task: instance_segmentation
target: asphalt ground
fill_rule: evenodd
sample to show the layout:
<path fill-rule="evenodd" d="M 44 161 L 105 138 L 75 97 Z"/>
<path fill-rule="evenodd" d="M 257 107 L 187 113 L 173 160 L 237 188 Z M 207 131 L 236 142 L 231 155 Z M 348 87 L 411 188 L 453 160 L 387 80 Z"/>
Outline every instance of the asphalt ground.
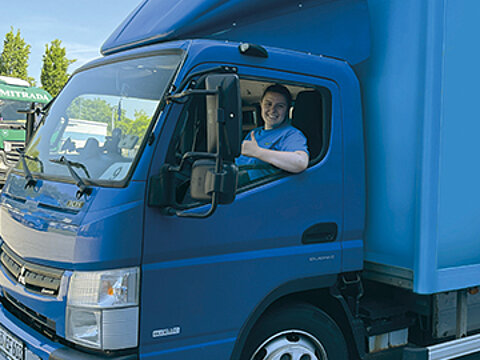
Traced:
<path fill-rule="evenodd" d="M 473 355 L 466 356 L 459 358 L 457 359 L 459 360 L 480 360 L 480 354 L 475 354 Z"/>

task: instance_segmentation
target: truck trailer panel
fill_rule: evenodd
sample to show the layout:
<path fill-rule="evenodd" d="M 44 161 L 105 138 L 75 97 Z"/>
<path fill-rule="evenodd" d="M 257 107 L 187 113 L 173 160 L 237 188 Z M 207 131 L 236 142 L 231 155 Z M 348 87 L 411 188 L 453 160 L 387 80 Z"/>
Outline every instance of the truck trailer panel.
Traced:
<path fill-rule="evenodd" d="M 474 1 L 414 1 L 392 2 L 369 0 L 369 7 L 372 31 L 372 51 L 369 60 L 355 67 L 362 86 L 366 146 L 367 176 L 367 207 L 365 241 L 365 259 L 373 264 L 372 276 L 378 279 L 389 275 L 394 283 L 410 287 L 416 292 L 423 294 L 453 290 L 479 285 L 480 244 L 477 239 L 480 232 L 480 225 L 474 220 L 480 211 L 480 194 L 476 185 L 480 179 L 480 170 L 473 165 L 480 150 L 476 135 L 480 127 L 476 114 L 475 89 L 480 72 L 474 63 L 478 50 L 473 44 L 472 36 L 480 30 L 474 14 L 480 12 L 480 4 Z"/>

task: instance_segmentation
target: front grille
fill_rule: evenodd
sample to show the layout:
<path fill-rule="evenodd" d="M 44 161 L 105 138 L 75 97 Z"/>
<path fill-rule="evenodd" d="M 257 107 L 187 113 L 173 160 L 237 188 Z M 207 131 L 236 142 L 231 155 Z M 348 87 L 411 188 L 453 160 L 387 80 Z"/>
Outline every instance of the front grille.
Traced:
<path fill-rule="evenodd" d="M 31 326 L 42 333 L 50 338 L 54 337 L 56 333 L 56 323 L 52 320 L 36 312 L 22 304 L 17 300 L 15 299 L 5 291 L 3 291 L 3 297 L 0 297 L 0 300 L 3 306 L 12 314 L 27 324 Z"/>
<path fill-rule="evenodd" d="M 34 292 L 49 296 L 54 296 L 58 295 L 63 271 L 31 263 L 24 260 L 15 254 L 4 244 L 0 247 L 0 262 L 2 266 L 13 279 L 15 281 L 23 285 L 27 289 Z"/>
<path fill-rule="evenodd" d="M 6 141 L 4 141 L 4 148 L 7 161 L 11 163 L 15 163 L 19 160 L 20 156 L 20 155 L 17 149 L 24 151 L 24 146 L 25 146 L 24 142 Z"/>

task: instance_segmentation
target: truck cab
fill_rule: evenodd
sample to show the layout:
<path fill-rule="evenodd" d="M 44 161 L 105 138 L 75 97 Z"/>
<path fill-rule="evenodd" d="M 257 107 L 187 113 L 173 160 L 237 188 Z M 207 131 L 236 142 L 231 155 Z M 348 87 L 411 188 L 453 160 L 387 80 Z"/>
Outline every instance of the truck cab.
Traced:
<path fill-rule="evenodd" d="M 251 330 L 263 315 L 295 297 L 314 298 L 337 281 L 337 274 L 361 269 L 364 190 L 363 144 L 359 86 L 351 67 L 343 60 L 251 45 L 262 53 L 246 51 L 245 44 L 207 40 L 191 40 L 152 45 L 116 54 L 94 62 L 77 72 L 50 108 L 26 152 L 26 161 L 14 168 L 1 196 L 1 332 L 14 346 L 2 349 L 11 359 L 21 359 L 27 352 L 43 359 L 91 356 L 145 357 L 154 355 L 163 359 L 240 357 Z M 311 160 L 307 171 L 293 175 L 277 169 L 254 181 L 242 181 L 242 173 L 250 171 L 234 165 L 242 138 L 254 128 L 262 126 L 259 105 L 265 87 L 281 82 L 294 95 L 290 121 L 307 135 Z M 211 165 L 220 160 L 230 180 L 224 188 L 213 180 L 213 193 L 196 188 L 195 183 L 213 171 Z M 84 141 L 72 139 L 71 127 L 78 125 L 79 118 L 107 125 L 107 135 L 102 139 L 86 132 Z M 208 123 L 209 113 L 227 114 L 217 122 L 226 122 L 228 137 L 215 137 Z M 235 90 L 233 104 L 208 100 L 227 92 L 227 79 Z M 223 146 L 233 144 L 230 154 L 211 146 L 212 138 Z M 106 115 L 89 118 L 88 112 L 104 108 Z"/>

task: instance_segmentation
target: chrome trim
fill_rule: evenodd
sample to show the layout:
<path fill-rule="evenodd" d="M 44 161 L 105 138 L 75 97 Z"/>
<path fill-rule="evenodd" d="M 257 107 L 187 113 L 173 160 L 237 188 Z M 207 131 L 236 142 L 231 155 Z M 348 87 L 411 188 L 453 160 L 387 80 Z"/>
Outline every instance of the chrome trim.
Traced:
<path fill-rule="evenodd" d="M 444 360 L 455 359 L 459 357 L 479 352 L 480 350 L 480 334 L 471 336 L 455 340 L 450 341 L 435 345 L 427 347 L 428 353 L 428 360 Z"/>
<path fill-rule="evenodd" d="M 62 278 L 64 271 L 35 264 L 26 261 L 22 259 L 11 250 L 4 244 L 0 248 L 0 264 L 7 274 L 8 273 L 13 280 L 22 285 L 27 289 L 34 292 L 49 296 L 54 296 L 58 295 Z"/>

